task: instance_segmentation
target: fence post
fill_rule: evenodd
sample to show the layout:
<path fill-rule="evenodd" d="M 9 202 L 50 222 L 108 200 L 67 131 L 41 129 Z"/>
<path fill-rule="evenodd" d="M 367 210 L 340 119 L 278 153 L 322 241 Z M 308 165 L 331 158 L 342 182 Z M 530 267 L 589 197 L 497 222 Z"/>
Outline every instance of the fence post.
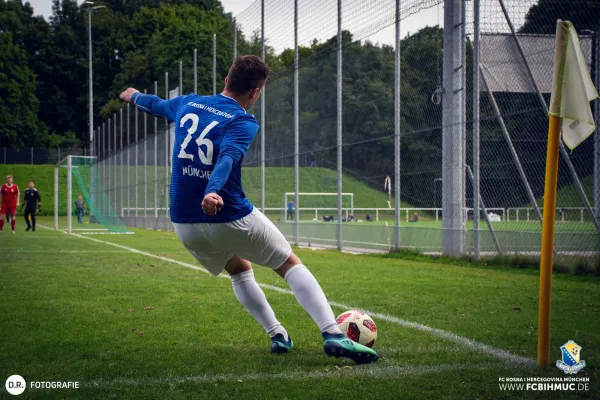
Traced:
<path fill-rule="evenodd" d="M 158 218 L 158 197 L 157 193 L 158 187 L 158 118 L 154 116 L 154 200 L 155 218 Z M 158 96 L 158 82 L 154 80 L 154 94 Z M 195 69 L 195 78 L 197 77 Z"/>
<path fill-rule="evenodd" d="M 166 216 L 167 217 L 169 213 L 169 152 L 169 146 L 170 140 L 169 136 L 170 134 L 169 129 L 169 125 L 168 120 L 165 119 L 165 174 L 165 191 L 164 196 L 165 200 Z M 169 73 L 165 71 L 165 99 L 169 100 Z M 166 227 L 166 221 L 165 223 L 165 229 Z"/>
<path fill-rule="evenodd" d="M 195 47 L 193 54 L 193 73 L 194 89 L 194 93 L 197 93 L 197 50 Z M 155 93 L 157 94 L 156 91 L 155 89 Z M 156 134 L 156 129 L 155 132 Z"/>
<path fill-rule="evenodd" d="M 123 155 L 124 151 L 123 146 L 123 108 L 121 108 L 119 112 L 120 116 L 120 150 L 121 148 L 120 155 L 120 162 L 121 166 L 120 171 L 120 191 L 120 213 L 117 213 L 117 215 L 123 215 L 123 193 L 124 189 L 123 182 Z"/>
<path fill-rule="evenodd" d="M 145 218 L 147 215 L 147 113 L 143 113 L 144 118 L 143 122 L 144 124 L 144 214 L 143 212 Z M 147 94 L 147 89 L 145 89 L 143 94 Z M 180 73 L 181 71 L 181 60 L 180 62 Z M 146 226 L 144 220 L 144 226 Z"/>
<path fill-rule="evenodd" d="M 233 18 L 233 59 L 234 61 L 237 55 L 237 25 L 236 20 L 237 19 Z"/>
<path fill-rule="evenodd" d="M 480 117 L 479 90 L 479 80 L 480 32 L 480 0 L 474 0 L 474 37 L 473 60 L 473 80 L 472 85 L 473 89 L 473 136 L 472 140 L 473 150 L 473 183 L 473 249 L 474 259 L 480 260 L 480 207 L 478 199 L 480 198 L 480 129 L 479 121 Z"/>
<path fill-rule="evenodd" d="M 212 65 L 213 70 L 212 72 L 213 74 L 213 95 L 216 95 L 217 90 L 216 87 L 216 55 L 217 47 L 216 38 L 216 34 L 213 34 L 213 50 L 212 48 L 213 55 L 212 53 L 213 59 L 213 67 Z"/>
<path fill-rule="evenodd" d="M 113 153 L 112 157 L 113 173 L 114 188 L 113 199 L 113 207 L 116 214 L 117 207 L 117 175 L 116 177 L 117 171 L 117 115 L 118 114 L 114 113 L 113 118 Z"/>
<path fill-rule="evenodd" d="M 337 103 L 337 164 L 336 166 L 337 174 L 337 249 L 342 250 L 342 179 L 342 1 L 338 0 L 337 5 L 337 77 L 336 81 Z"/>
<path fill-rule="evenodd" d="M 594 161 L 593 184 L 595 220 L 600 224 L 600 123 L 598 122 L 600 119 L 600 99 L 596 99 L 594 103 L 594 119 L 597 123 L 594 135 Z M 594 68 L 594 80 L 596 88 L 600 87 L 600 26 L 599 26 L 593 36 L 594 50 L 593 54 L 594 56 L 593 64 Z"/>
<path fill-rule="evenodd" d="M 400 248 L 400 196 L 401 192 L 400 187 L 401 178 L 400 157 L 400 143 L 401 103 L 401 42 L 400 19 L 401 8 L 400 7 L 400 0 L 396 0 L 395 41 L 395 79 L 394 102 L 394 192 L 395 199 L 394 203 L 395 213 L 394 219 L 395 221 L 394 234 L 394 248 L 398 251 Z"/>
<path fill-rule="evenodd" d="M 266 84 L 263 88 L 263 92 L 261 96 L 261 105 L 260 103 L 261 115 L 260 127 L 261 133 L 260 146 L 261 150 L 260 152 L 261 156 L 260 171 L 260 198 L 261 210 L 264 215 L 265 209 L 265 126 L 266 122 L 265 111 Z M 265 45 L 264 0 L 261 0 L 261 59 L 265 62 Z"/>
<path fill-rule="evenodd" d="M 183 95 L 183 63 L 180 59 L 179 64 L 179 92 L 178 90 L 179 95 Z"/>
<path fill-rule="evenodd" d="M 295 201 L 294 236 L 294 242 L 297 247 L 299 244 L 299 219 L 300 215 L 299 208 L 299 91 L 299 75 L 298 66 L 299 61 L 298 44 L 298 0 L 294 0 L 294 62 L 293 69 L 294 91 L 293 97 L 294 119 L 294 177 Z"/>
<path fill-rule="evenodd" d="M 137 221 L 139 204 L 138 202 L 139 190 L 138 186 L 139 182 L 139 154 L 138 145 L 139 123 L 138 121 L 139 117 L 139 112 L 137 107 L 135 107 L 134 114 L 135 121 L 134 122 L 134 133 L 135 137 L 134 141 L 135 155 L 135 180 L 134 184 L 135 190 L 135 194 L 134 198 L 135 204 L 135 210 L 134 214 L 136 218 L 135 227 L 138 223 Z"/>
<path fill-rule="evenodd" d="M 127 216 L 130 216 L 130 191 L 131 187 L 130 182 L 130 171 L 131 167 L 130 152 L 131 152 L 130 145 L 130 103 L 127 103 L 127 122 L 126 126 L 127 144 L 127 149 L 128 147 L 127 154 Z"/>
<path fill-rule="evenodd" d="M 112 183 L 111 176 L 112 176 L 111 169 L 111 162 L 110 158 L 111 150 L 111 119 L 109 116 L 107 123 L 107 141 L 106 139 L 107 146 L 106 159 L 105 157 L 106 163 L 107 174 L 108 178 L 106 182 L 105 188 L 107 200 L 106 205 L 106 212 L 105 216 L 110 215 L 109 211 L 111 198 L 110 189 L 111 181 Z"/>

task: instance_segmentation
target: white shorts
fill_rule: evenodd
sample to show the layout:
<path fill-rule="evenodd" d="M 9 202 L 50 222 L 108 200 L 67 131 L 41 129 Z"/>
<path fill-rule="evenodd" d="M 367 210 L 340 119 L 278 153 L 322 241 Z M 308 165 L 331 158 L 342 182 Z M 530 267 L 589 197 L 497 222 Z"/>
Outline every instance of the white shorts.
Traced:
<path fill-rule="evenodd" d="M 226 223 L 174 223 L 175 232 L 182 243 L 193 256 L 211 273 L 216 276 L 222 272 L 226 264 L 233 256 L 237 256 L 253 263 L 275 269 L 279 268 L 291 256 L 292 248 L 284 236 L 268 218 L 255 207 L 250 214 L 240 219 Z"/>

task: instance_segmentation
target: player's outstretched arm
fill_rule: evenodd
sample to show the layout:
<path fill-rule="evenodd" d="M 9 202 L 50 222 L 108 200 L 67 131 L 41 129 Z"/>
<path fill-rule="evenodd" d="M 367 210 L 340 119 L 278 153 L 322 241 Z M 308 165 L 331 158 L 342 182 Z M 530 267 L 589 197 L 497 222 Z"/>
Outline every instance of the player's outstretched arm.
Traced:
<path fill-rule="evenodd" d="M 152 115 L 165 118 L 170 122 L 174 122 L 175 116 L 183 97 L 182 95 L 170 100 L 166 100 L 154 95 L 143 94 L 134 88 L 129 88 L 120 94 L 120 99 L 133 104 L 141 110 Z"/>

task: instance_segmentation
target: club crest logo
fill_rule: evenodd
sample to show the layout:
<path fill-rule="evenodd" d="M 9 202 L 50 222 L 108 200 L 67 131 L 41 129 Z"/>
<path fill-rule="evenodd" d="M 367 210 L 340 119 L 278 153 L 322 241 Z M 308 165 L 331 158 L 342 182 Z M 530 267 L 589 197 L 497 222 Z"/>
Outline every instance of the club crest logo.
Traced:
<path fill-rule="evenodd" d="M 576 374 L 587 365 L 584 360 L 580 360 L 580 355 L 582 347 L 577 344 L 574 341 L 570 340 L 560 348 L 562 353 L 562 360 L 557 360 L 556 365 L 561 370 L 566 374 Z"/>

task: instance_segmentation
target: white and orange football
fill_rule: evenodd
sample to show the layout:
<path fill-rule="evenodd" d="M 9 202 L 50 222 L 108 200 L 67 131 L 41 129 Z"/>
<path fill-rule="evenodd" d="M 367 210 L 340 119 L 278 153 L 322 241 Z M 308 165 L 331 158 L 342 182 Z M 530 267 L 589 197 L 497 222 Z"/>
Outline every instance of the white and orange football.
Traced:
<path fill-rule="evenodd" d="M 365 313 L 357 310 L 350 310 L 339 315 L 336 320 L 342 332 L 350 339 L 358 343 L 366 346 L 372 348 L 377 338 L 377 328 L 375 323 L 371 317 Z"/>

